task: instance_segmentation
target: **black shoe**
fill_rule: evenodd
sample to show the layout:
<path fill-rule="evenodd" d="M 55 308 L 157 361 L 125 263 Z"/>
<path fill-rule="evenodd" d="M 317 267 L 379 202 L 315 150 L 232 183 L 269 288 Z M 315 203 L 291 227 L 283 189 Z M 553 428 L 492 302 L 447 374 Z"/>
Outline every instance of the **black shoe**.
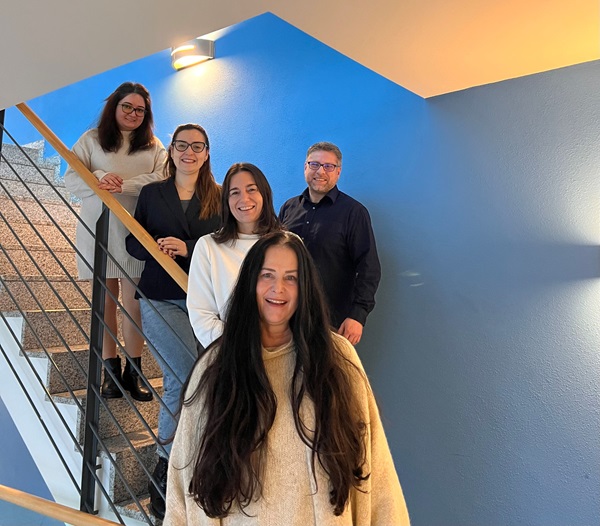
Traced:
<path fill-rule="evenodd" d="M 164 519 L 165 511 L 165 501 L 161 493 L 166 496 L 167 484 L 167 480 L 168 460 L 164 458 L 160 457 L 152 475 L 153 480 L 149 480 L 150 510 L 155 517 L 161 520 Z"/>
<path fill-rule="evenodd" d="M 133 399 L 140 401 L 150 401 L 154 398 L 151 392 L 137 372 L 131 365 L 131 362 L 135 362 L 141 372 L 141 357 L 134 358 L 128 357 L 122 377 L 122 385 L 124 389 L 130 392 Z"/>
<path fill-rule="evenodd" d="M 109 358 L 105 360 L 104 380 L 101 389 L 101 395 L 105 398 L 120 398 L 124 396 L 118 385 L 122 381 L 121 372 L 121 362 L 119 357 L 114 358 Z M 113 379 L 107 369 L 111 370 L 115 377 L 116 381 Z"/>

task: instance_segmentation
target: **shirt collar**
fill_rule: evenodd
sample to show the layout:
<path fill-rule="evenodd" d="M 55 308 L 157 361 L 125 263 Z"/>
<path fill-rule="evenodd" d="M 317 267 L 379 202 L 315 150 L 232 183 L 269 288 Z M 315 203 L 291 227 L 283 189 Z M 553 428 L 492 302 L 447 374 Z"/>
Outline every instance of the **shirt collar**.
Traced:
<path fill-rule="evenodd" d="M 333 203 L 335 203 L 340 193 L 340 192 L 336 184 L 323 198 L 320 202 L 327 198 Z M 308 200 L 306 201 L 312 202 L 310 199 L 309 189 L 307 187 L 301 195 L 301 201 Z"/>

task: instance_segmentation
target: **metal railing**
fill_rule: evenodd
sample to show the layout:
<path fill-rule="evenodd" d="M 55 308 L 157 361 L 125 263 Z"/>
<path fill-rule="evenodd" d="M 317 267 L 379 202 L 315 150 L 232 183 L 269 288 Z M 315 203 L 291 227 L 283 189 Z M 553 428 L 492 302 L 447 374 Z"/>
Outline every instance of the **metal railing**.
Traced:
<path fill-rule="evenodd" d="M 19 300 L 0 270 L 0 287 L 14 305 L 13 313 L 8 315 L 0 310 L 0 317 L 19 350 L 19 360 L 24 360 L 35 379 L 35 383 L 51 406 L 53 416 L 64 428 L 70 444 L 57 443 L 36 402 L 21 379 L 13 359 L 1 345 L 0 350 L 35 415 L 38 419 L 80 499 L 81 510 L 90 513 L 97 513 L 97 490 L 121 524 L 125 524 L 122 514 L 111 497 L 111 488 L 106 487 L 98 473 L 100 452 L 105 452 L 105 466 L 110 465 L 143 519 L 149 524 L 153 522 L 141 502 L 140 491 L 133 488 L 118 462 L 110 452 L 110 447 L 100 428 L 101 412 L 105 415 L 137 463 L 145 481 L 149 480 L 158 487 L 151 474 L 152 468 L 137 450 L 124 427 L 124 422 L 111 411 L 111 403 L 100 396 L 100 387 L 102 364 L 102 338 L 105 333 L 115 339 L 119 352 L 128 357 L 117 336 L 107 328 L 104 319 L 104 299 L 106 293 L 117 304 L 122 314 L 133 321 L 120 302 L 107 288 L 105 278 L 106 259 L 110 258 L 118 265 L 107 250 L 108 209 L 121 220 L 146 248 L 185 290 L 187 286 L 187 276 L 173 260 L 161 252 L 152 238 L 108 192 L 97 190 L 98 195 L 104 201 L 105 209 L 94 234 L 96 246 L 92 300 L 90 301 L 79 280 L 74 277 L 30 218 L 27 209 L 33 203 L 45 214 L 45 218 L 60 235 L 71 251 L 83 258 L 69 234 L 48 209 L 48 205 L 29 186 L 25 178 L 3 152 L 0 145 L 0 161 L 9 167 L 11 178 L 18 182 L 26 192 L 26 197 L 14 197 L 8 184 L 0 178 L 0 189 L 4 199 L 19 216 L 52 260 L 54 267 L 60 269 L 62 277 L 80 296 L 80 301 L 92 311 L 89 327 L 81 319 L 82 308 L 72 309 L 55 286 L 7 216 L 0 208 L 0 225 L 4 224 L 16 242 L 19 250 L 50 292 L 72 327 L 79 331 L 84 347 L 90 350 L 87 367 L 80 363 L 76 355 L 79 350 L 63 333 L 65 321 L 58 323 L 55 318 L 56 310 L 45 308 L 43 300 L 33 287 L 28 276 L 11 257 L 11 250 L 0 242 L 0 256 L 4 256 L 7 265 L 39 310 L 46 328 L 42 330 L 29 319 L 27 307 L 19 306 Z M 55 398 L 56 387 L 50 390 L 32 362 L 31 349 L 23 344 L 22 336 L 12 329 L 8 319 L 16 314 L 22 318 L 25 329 L 38 348 L 38 352 L 47 358 L 51 374 L 64 389 L 64 395 L 85 417 L 83 442 L 64 416 Z M 0 115 L 0 136 L 8 137 L 28 163 L 55 193 L 57 201 L 64 210 L 68 210 L 73 222 L 80 221 L 76 206 L 60 189 L 54 180 L 50 180 L 36 164 L 24 147 L 19 146 L 4 126 Z M 79 174 L 90 183 L 96 179 L 25 105 L 18 105 L 21 111 Z M 83 395 L 77 387 L 72 385 L 55 360 L 52 350 L 45 343 L 44 332 L 52 331 L 55 342 L 70 356 L 69 363 L 86 382 L 85 407 L 82 402 Z M 162 447 L 153 428 L 146 420 L 127 392 L 123 391 L 129 414 L 136 418 L 140 426 L 157 446 Z M 64 455 L 65 449 L 72 446 L 81 457 L 81 485 Z M 153 392 L 156 402 L 168 411 L 159 394 L 135 364 L 131 363 Z M 173 338 L 181 337 L 173 331 Z"/>
<path fill-rule="evenodd" d="M 68 507 L 4 485 L 0 485 L 0 500 L 6 501 L 21 507 L 35 512 L 41 515 L 62 521 L 74 526 L 115 526 L 117 523 L 97 517 L 92 517 L 87 513 L 81 512 Z"/>

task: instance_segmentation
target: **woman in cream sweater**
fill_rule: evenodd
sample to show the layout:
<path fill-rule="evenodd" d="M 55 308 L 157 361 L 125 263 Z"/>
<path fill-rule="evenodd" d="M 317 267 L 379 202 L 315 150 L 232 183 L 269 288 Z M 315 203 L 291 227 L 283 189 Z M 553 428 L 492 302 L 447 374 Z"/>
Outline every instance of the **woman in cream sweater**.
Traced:
<path fill-rule="evenodd" d="M 139 193 L 144 185 L 163 178 L 162 170 L 166 159 L 166 151 L 159 139 L 153 135 L 153 117 L 149 92 L 140 84 L 124 82 L 107 99 L 97 127 L 83 134 L 72 149 L 85 166 L 94 174 L 98 181 L 98 188 L 111 192 L 130 213 L 134 213 Z M 145 264 L 126 253 L 125 241 L 128 231 L 118 219 L 111 214 L 109 226 L 107 269 L 107 288 L 104 319 L 107 328 L 103 341 L 102 357 L 113 375 L 105 372 L 101 393 L 105 398 L 118 398 L 123 396 L 118 384 L 130 392 L 134 399 L 144 401 L 152 400 L 152 394 L 136 372 L 141 368 L 141 353 L 144 340 L 136 326 L 141 327 L 140 303 L 135 298 L 135 288 Z M 93 271 L 94 239 L 91 234 L 102 211 L 102 201 L 73 169 L 69 168 L 64 175 L 67 189 L 81 199 L 80 221 L 77 226 L 78 271 L 80 279 L 92 279 Z M 133 321 L 123 314 L 122 329 L 126 352 L 129 356 L 122 376 L 120 360 L 117 354 L 115 338 L 107 331 L 117 334 L 117 306 L 113 298 L 118 298 L 120 287 L 124 307 Z M 133 283 L 126 278 L 125 273 L 131 278 Z M 131 367 L 132 362 L 138 367 Z"/>
<path fill-rule="evenodd" d="M 329 318 L 316 269 L 299 236 L 288 232 L 277 232 L 261 237 L 247 254 L 229 304 L 223 334 L 199 361 L 190 378 L 169 462 L 165 526 L 254 525 L 317 526 L 409 526 L 409 519 L 406 505 L 369 382 L 352 344 L 330 330 Z"/>

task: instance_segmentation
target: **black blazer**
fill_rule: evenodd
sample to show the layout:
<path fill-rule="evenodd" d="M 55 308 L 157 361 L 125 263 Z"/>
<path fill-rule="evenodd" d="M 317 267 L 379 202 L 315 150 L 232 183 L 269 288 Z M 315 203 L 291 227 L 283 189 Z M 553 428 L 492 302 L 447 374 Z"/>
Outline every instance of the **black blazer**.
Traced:
<path fill-rule="evenodd" d="M 199 218 L 201 204 L 197 196 L 193 195 L 185 214 L 175 185 L 174 177 L 165 180 L 145 185 L 140 192 L 134 217 L 149 233 L 155 239 L 171 236 L 181 239 L 188 245 L 188 257 L 177 256 L 175 260 L 184 271 L 188 274 L 192 254 L 195 244 L 200 237 L 213 232 L 220 227 L 220 217 L 216 215 L 205 220 Z M 131 233 L 126 237 L 126 247 L 129 254 L 138 259 L 146 262 L 139 284 L 140 290 L 150 299 L 164 300 L 185 299 L 187 295 Z"/>

